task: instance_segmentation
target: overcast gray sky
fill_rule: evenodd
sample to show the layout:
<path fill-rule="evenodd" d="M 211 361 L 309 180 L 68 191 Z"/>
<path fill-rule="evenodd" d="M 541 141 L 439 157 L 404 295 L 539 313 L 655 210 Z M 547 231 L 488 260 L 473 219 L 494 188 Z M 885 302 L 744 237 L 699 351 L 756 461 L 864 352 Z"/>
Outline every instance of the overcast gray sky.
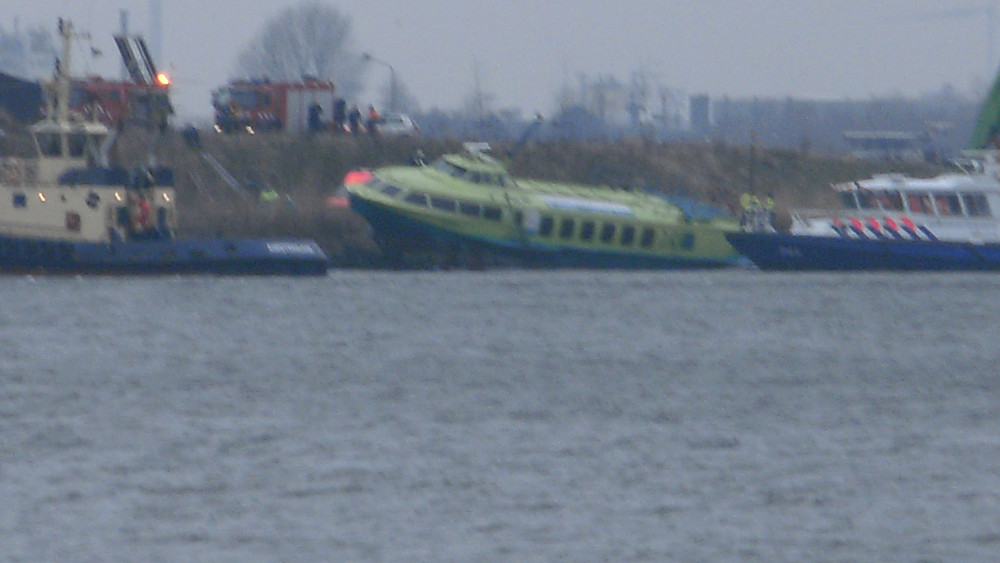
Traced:
<path fill-rule="evenodd" d="M 969 94 L 993 81 L 1000 49 L 989 45 L 1000 41 L 1000 30 L 990 31 L 1000 17 L 1000 0 L 617 0 L 324 0 L 351 20 L 355 47 L 390 63 L 424 108 L 456 109 L 473 92 L 475 66 L 484 91 L 495 96 L 495 106 L 551 113 L 559 87 L 575 83 L 578 72 L 627 80 L 632 72 L 643 68 L 658 84 L 712 96 L 784 96 L 858 99 L 892 94 L 915 95 L 950 85 Z M 233 76 L 235 55 L 282 9 L 300 4 L 300 0 L 160 0 L 163 12 L 163 52 L 158 63 L 173 75 L 175 102 L 182 116 L 210 115 L 209 92 Z M 91 32 L 95 44 L 106 52 L 104 58 L 75 68 L 117 77 L 117 56 L 110 35 L 118 29 L 119 9 L 129 10 L 132 31 L 150 35 L 150 0 L 4 0 L 0 24 L 9 31 L 18 16 L 21 26 L 43 24 L 51 28 L 59 15 L 73 20 L 78 30 Z M 367 75 L 370 82 L 386 82 L 388 72 L 373 66 Z"/>

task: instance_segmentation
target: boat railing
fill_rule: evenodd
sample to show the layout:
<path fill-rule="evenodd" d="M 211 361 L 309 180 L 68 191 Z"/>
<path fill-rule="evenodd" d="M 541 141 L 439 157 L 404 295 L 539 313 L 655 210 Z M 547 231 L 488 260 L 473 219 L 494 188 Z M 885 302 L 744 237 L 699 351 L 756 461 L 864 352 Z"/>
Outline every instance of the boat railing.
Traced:
<path fill-rule="evenodd" d="M 903 218 L 909 218 L 915 221 L 933 221 L 939 223 L 959 223 L 963 224 L 984 223 L 993 224 L 996 218 L 988 216 L 970 216 L 962 214 L 948 215 L 937 215 L 933 213 L 907 212 L 900 210 L 868 209 L 837 209 L 833 210 L 811 209 L 790 209 L 789 212 L 793 225 L 806 226 L 818 223 L 833 223 L 842 222 L 846 224 L 859 220 L 864 221 L 870 218 L 880 221 L 887 219 L 898 221 Z"/>
<path fill-rule="evenodd" d="M 16 157 L 5 157 L 0 159 L 0 183 L 12 186 L 22 186 L 32 184 L 37 181 L 38 173 L 38 162 L 33 159 L 28 159 Z"/>
<path fill-rule="evenodd" d="M 972 174 L 996 173 L 1000 168 L 1000 150 L 994 149 L 990 149 L 976 150 L 971 149 L 967 150 L 963 150 L 960 157 L 951 160 L 954 165 L 962 170 Z"/>
<path fill-rule="evenodd" d="M 828 209 L 809 208 L 805 209 L 790 209 L 789 214 L 793 223 L 808 224 L 814 221 L 833 221 L 838 220 L 847 221 L 860 217 L 875 216 L 880 217 L 890 214 L 902 214 L 904 211 L 894 210 L 885 210 L 876 208 L 868 209 Z"/>
<path fill-rule="evenodd" d="M 960 157 L 949 160 L 949 163 L 962 172 L 969 174 L 981 174 L 983 171 L 983 160 L 981 159 L 966 157 Z"/>
<path fill-rule="evenodd" d="M 492 150 L 491 145 L 487 142 L 467 142 L 462 144 L 464 151 L 470 156 L 482 162 L 498 165 L 500 162 L 486 153 Z"/>
<path fill-rule="evenodd" d="M 856 218 L 862 210 L 857 210 L 807 208 L 803 209 L 789 209 L 789 213 L 791 220 L 793 231 L 804 228 L 808 229 L 817 224 L 822 224 L 835 223 L 839 221 L 850 222 L 852 218 Z M 879 212 L 881 210 L 866 210 Z"/>
<path fill-rule="evenodd" d="M 848 210 L 836 210 L 813 208 L 801 208 L 797 209 L 790 209 L 789 213 L 793 219 L 797 218 L 806 219 L 817 219 L 834 217 L 849 214 Z"/>
<path fill-rule="evenodd" d="M 752 232 L 775 232 L 774 223 L 774 211 L 761 206 L 755 206 L 744 210 L 740 218 L 740 226 L 743 231 Z"/>

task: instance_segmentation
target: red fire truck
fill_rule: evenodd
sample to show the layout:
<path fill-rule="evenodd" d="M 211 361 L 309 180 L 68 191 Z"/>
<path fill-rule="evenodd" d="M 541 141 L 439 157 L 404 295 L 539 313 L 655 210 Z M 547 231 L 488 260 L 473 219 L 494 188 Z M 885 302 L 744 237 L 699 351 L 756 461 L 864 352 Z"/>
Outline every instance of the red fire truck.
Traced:
<path fill-rule="evenodd" d="M 162 130 L 166 129 L 168 117 L 174 112 L 169 97 L 170 78 L 164 73 L 157 71 L 143 38 L 139 36 L 127 36 L 116 35 L 115 40 L 131 80 L 107 80 L 99 76 L 73 79 L 70 84 L 69 103 L 70 111 L 87 119 L 96 119 L 111 127 L 121 128 L 127 125 L 134 125 Z M 36 103 L 44 114 L 46 107 L 42 85 L 38 86 Z M 54 91 L 48 95 L 57 95 Z"/>
<path fill-rule="evenodd" d="M 215 122 L 217 131 L 229 133 L 236 132 L 281 131 L 299 133 L 309 131 L 309 111 L 317 112 L 327 120 L 331 117 L 335 101 L 335 88 L 332 82 L 309 78 L 296 82 L 272 82 L 266 79 L 234 81 L 212 92 L 212 101 L 215 112 Z"/>
<path fill-rule="evenodd" d="M 130 81 L 109 81 L 99 77 L 89 77 L 85 79 L 77 79 L 72 82 L 69 101 L 70 109 L 89 118 L 94 117 L 112 127 L 122 127 L 127 124 L 155 128 L 162 130 L 166 128 L 168 116 L 173 112 L 169 97 L 169 79 L 164 73 L 158 73 L 155 83 L 138 83 Z"/>

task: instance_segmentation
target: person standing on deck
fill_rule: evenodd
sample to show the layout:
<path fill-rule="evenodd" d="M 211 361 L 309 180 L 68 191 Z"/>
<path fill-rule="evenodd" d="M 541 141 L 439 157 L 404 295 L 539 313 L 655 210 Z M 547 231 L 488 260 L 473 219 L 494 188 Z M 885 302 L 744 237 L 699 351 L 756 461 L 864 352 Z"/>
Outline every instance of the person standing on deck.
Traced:
<path fill-rule="evenodd" d="M 750 192 L 745 192 L 740 198 L 740 202 L 742 211 L 740 225 L 743 230 L 754 230 L 755 216 L 760 207 L 760 201 L 754 193 Z"/>
<path fill-rule="evenodd" d="M 773 230 L 775 223 L 775 202 L 772 193 L 769 192 L 764 200 L 763 207 L 764 215 L 764 227 Z"/>

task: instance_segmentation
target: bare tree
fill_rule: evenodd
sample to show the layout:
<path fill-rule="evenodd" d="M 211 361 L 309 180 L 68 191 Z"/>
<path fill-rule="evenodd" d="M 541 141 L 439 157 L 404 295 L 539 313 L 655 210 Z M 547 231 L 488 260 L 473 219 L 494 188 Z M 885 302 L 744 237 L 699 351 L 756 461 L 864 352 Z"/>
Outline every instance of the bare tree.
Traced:
<path fill-rule="evenodd" d="M 320 79 L 332 79 L 342 97 L 353 97 L 360 91 L 363 65 L 360 55 L 352 49 L 350 19 L 335 9 L 318 2 L 305 2 L 297 6 L 286 9 L 270 20 L 263 29 L 237 56 L 237 73 L 248 78 L 264 78 L 287 81 L 298 80 L 308 76 Z"/>

